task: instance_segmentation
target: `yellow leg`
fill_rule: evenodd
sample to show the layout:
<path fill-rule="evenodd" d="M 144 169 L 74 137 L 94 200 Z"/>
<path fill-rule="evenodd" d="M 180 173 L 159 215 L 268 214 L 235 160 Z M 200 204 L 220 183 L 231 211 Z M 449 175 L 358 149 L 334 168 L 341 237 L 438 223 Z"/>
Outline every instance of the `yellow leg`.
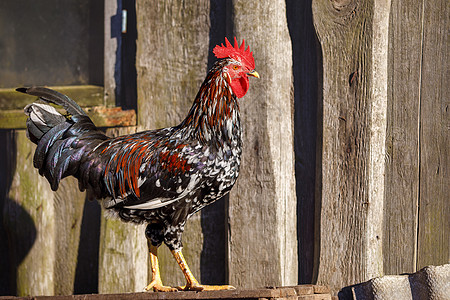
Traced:
<path fill-rule="evenodd" d="M 152 281 L 145 288 L 146 292 L 152 289 L 155 291 L 164 292 L 169 292 L 178 291 L 178 289 L 168 286 L 164 286 L 162 283 L 160 275 L 159 266 L 157 255 L 157 247 L 152 245 L 148 240 L 148 245 L 150 254 L 152 273 Z"/>
<path fill-rule="evenodd" d="M 178 289 L 183 290 L 191 290 L 195 291 L 210 290 L 223 290 L 236 289 L 232 286 L 228 285 L 202 285 L 196 280 L 188 266 L 186 261 L 181 251 L 182 250 L 171 250 L 172 253 L 177 262 L 181 269 L 186 279 L 186 285 L 183 287 L 178 287 Z"/>

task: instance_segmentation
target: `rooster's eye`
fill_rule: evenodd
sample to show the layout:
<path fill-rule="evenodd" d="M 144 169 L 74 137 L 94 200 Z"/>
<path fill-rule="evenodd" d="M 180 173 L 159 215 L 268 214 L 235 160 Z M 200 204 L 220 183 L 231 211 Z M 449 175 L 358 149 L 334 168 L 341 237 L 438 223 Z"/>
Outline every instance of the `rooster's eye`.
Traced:
<path fill-rule="evenodd" d="M 233 68 L 234 70 L 238 70 L 240 68 L 236 65 L 234 65 Z"/>

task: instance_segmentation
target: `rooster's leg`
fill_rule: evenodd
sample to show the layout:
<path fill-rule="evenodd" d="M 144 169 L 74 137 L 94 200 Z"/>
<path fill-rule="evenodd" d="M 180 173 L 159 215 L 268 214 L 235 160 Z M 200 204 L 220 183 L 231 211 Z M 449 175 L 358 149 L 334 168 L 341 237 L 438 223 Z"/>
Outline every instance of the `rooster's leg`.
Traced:
<path fill-rule="evenodd" d="M 202 285 L 196 280 L 188 266 L 186 261 L 181 251 L 182 250 L 171 250 L 171 251 L 182 271 L 186 279 L 186 285 L 183 287 L 178 287 L 178 289 L 183 290 L 192 290 L 196 291 L 209 290 L 223 290 L 236 289 L 232 286 L 228 285 Z"/>
<path fill-rule="evenodd" d="M 164 286 L 162 283 L 160 275 L 159 266 L 157 255 L 157 246 L 152 245 L 150 241 L 148 241 L 148 244 L 150 255 L 152 271 L 152 281 L 145 288 L 146 292 L 152 289 L 155 291 L 166 292 L 177 291 L 177 289 L 169 286 Z"/>

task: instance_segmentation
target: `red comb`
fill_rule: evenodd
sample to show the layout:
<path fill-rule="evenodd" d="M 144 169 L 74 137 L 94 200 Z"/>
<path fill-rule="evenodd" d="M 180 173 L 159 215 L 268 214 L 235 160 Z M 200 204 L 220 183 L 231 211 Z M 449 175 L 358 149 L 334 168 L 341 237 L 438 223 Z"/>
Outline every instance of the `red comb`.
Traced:
<path fill-rule="evenodd" d="M 245 39 L 239 48 L 238 43 L 236 37 L 233 38 L 235 43 L 234 48 L 226 37 L 225 40 L 226 46 L 224 46 L 222 42 L 221 46 L 217 45 L 213 50 L 213 52 L 217 58 L 224 58 L 229 57 L 240 61 L 246 65 L 252 71 L 255 67 L 253 55 L 250 51 L 250 47 L 245 48 Z"/>

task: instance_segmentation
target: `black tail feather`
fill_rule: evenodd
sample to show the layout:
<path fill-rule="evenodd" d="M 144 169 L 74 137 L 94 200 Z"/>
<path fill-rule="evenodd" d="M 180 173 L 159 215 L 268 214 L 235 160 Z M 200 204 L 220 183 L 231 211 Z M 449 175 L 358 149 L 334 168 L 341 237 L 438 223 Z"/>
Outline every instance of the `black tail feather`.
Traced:
<path fill-rule="evenodd" d="M 31 87 L 27 88 L 21 87 L 23 88 L 17 88 L 16 91 L 31 95 L 36 96 L 45 101 L 59 105 L 63 107 L 69 114 L 74 115 L 87 115 L 85 111 L 74 101 L 67 96 L 58 92 L 54 90 L 43 87 Z"/>
<path fill-rule="evenodd" d="M 94 181 L 96 195 L 101 196 L 104 188 L 100 181 L 102 168 L 97 167 L 101 162 L 98 156 L 91 156 L 90 151 L 109 138 L 98 130 L 92 121 L 78 104 L 68 97 L 58 92 L 42 87 L 32 87 L 30 88 L 18 88 L 16 91 L 37 96 L 46 103 L 36 102 L 26 106 L 24 112 L 28 115 L 27 124 L 27 135 L 31 141 L 37 144 L 33 160 L 34 167 L 38 169 L 40 174 L 46 177 L 53 190 L 57 190 L 61 179 L 68 176 L 72 175 L 79 179 L 79 187 L 83 190 L 91 186 Z M 53 103 L 62 106 L 72 116 L 63 116 L 52 106 L 47 103 Z"/>
<path fill-rule="evenodd" d="M 27 129 L 26 133 L 28 138 L 35 144 L 37 144 L 39 141 L 43 134 L 43 132 L 39 130 L 37 126 L 33 123 L 31 119 L 27 119 L 26 123 Z"/>
<path fill-rule="evenodd" d="M 40 173 L 42 172 L 41 170 L 44 165 L 48 152 L 54 143 L 64 135 L 65 131 L 71 124 L 69 123 L 61 123 L 50 130 L 41 138 L 35 151 L 34 159 L 33 160 L 35 168 L 39 169 Z"/>

